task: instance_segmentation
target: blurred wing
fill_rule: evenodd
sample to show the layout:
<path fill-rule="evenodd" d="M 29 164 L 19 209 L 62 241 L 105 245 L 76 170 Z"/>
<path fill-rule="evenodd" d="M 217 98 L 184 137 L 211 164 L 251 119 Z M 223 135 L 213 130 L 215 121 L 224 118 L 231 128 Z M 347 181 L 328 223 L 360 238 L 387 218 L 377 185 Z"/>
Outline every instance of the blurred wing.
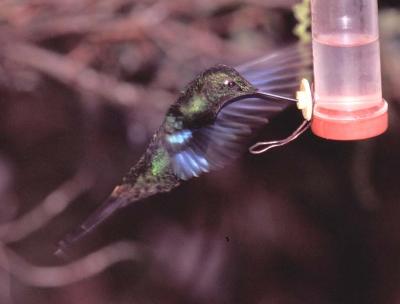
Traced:
<path fill-rule="evenodd" d="M 278 95 L 289 97 L 293 97 L 299 87 L 300 82 L 302 78 L 306 78 L 310 80 L 312 76 L 312 52 L 311 45 L 307 44 L 298 44 L 285 48 L 265 57 L 255 60 L 237 67 L 236 70 L 254 86 L 261 91 Z"/>
<path fill-rule="evenodd" d="M 274 116 L 285 109 L 288 103 L 284 101 L 268 100 L 257 98 L 246 98 L 228 104 L 220 110 L 214 123 L 208 126 L 194 130 L 183 130 L 166 137 L 166 143 L 170 153 L 174 173 L 181 179 L 185 180 L 198 176 L 204 172 L 220 168 L 230 163 L 244 152 L 247 148 L 255 131 L 266 125 L 270 120 Z"/>
<path fill-rule="evenodd" d="M 186 180 L 205 172 L 223 167 L 234 160 L 247 149 L 253 133 L 267 124 L 273 116 L 284 110 L 288 106 L 289 102 L 255 98 L 245 98 L 228 104 L 222 108 L 213 124 L 196 130 L 183 130 L 174 134 L 167 136 L 166 142 L 169 149 L 175 174 L 181 179 Z M 298 44 L 280 50 L 270 55 L 237 67 L 236 70 L 254 86 L 261 91 L 287 97 L 293 97 L 299 87 L 300 82 L 303 77 L 310 79 L 312 72 L 312 55 L 311 46 Z"/>

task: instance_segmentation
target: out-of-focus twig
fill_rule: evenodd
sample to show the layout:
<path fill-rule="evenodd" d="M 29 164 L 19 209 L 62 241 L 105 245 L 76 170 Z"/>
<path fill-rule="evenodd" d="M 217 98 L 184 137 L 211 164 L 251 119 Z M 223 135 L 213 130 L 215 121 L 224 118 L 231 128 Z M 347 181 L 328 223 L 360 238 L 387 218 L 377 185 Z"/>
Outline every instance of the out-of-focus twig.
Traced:
<path fill-rule="evenodd" d="M 25 214 L 20 218 L 10 222 L 0 225 L 0 241 L 6 243 L 19 241 L 45 225 L 53 218 L 60 213 L 76 198 L 90 187 L 92 183 L 92 178 L 85 172 L 79 172 L 75 177 L 65 182 L 59 187 L 53 191 L 44 199 L 42 203 L 29 212 Z"/>
<path fill-rule="evenodd" d="M 96 10 L 93 12 L 82 12 L 72 15 L 71 14 L 61 15 L 55 19 L 54 18 L 41 20 L 37 20 L 30 25 L 21 28 L 17 27 L 8 27 L 9 32 L 14 34 L 21 39 L 31 41 L 39 41 L 47 38 L 73 34 L 88 35 L 86 40 L 99 42 L 110 41 L 128 40 L 142 36 L 144 31 L 151 31 L 151 27 L 157 25 L 167 17 L 170 10 L 166 8 L 166 2 L 156 2 L 156 4 L 137 11 L 136 10 L 127 16 L 120 17 L 116 18 L 113 11 Z"/>
<path fill-rule="evenodd" d="M 371 165 L 374 163 L 372 159 L 374 155 L 373 151 L 375 146 L 373 142 L 361 142 L 357 143 L 355 152 L 351 175 L 353 188 L 357 197 L 363 208 L 367 210 L 372 210 L 377 208 L 380 204 L 381 199 L 379 198 L 372 180 L 372 170 Z"/>
<path fill-rule="evenodd" d="M 21 257 L 10 249 L 5 247 L 0 244 L 0 267 L 4 269 L 19 280 L 31 286 L 42 287 L 58 287 L 70 284 L 92 276 L 101 272 L 107 268 L 119 262 L 129 260 L 137 261 L 141 259 L 141 255 L 142 249 L 132 242 L 116 242 L 94 252 L 77 261 L 71 263 L 64 266 L 44 267 L 33 265 Z"/>
<path fill-rule="evenodd" d="M 88 40 L 96 42 L 104 42 L 126 41 L 134 38 L 138 38 L 142 36 L 146 33 L 152 33 L 158 29 L 152 28 L 158 25 L 165 20 L 171 12 L 171 9 L 167 7 L 168 2 L 156 2 L 156 4 L 141 10 L 135 11 L 125 18 L 119 18 L 107 23 L 101 24 L 89 35 Z"/>
<path fill-rule="evenodd" d="M 92 31 L 99 27 L 99 25 L 107 21 L 109 17 L 108 15 L 100 14 L 83 14 L 72 16 L 61 17 L 55 20 L 49 20 L 43 21 L 37 24 L 33 24 L 30 28 L 26 29 L 21 33 L 19 33 L 21 37 L 23 37 L 28 40 L 36 41 L 50 37 L 54 37 L 62 35 L 71 34 L 85 34 Z"/>
<path fill-rule="evenodd" d="M 3 55 L 11 60 L 39 71 L 52 77 L 68 85 L 76 85 L 79 89 L 84 90 L 107 99 L 110 99 L 124 106 L 131 106 L 135 104 L 140 96 L 144 93 L 142 88 L 136 87 L 126 82 L 120 81 L 108 75 L 96 71 L 66 57 L 36 46 L 34 44 L 20 43 L 7 44 L 3 49 Z"/>

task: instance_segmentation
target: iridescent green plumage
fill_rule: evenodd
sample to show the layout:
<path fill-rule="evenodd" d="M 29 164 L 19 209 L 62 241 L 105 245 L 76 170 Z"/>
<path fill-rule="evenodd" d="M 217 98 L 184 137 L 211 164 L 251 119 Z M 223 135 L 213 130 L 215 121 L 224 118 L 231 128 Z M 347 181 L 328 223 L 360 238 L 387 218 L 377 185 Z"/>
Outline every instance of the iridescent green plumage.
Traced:
<path fill-rule="evenodd" d="M 293 93 L 299 82 L 301 71 L 309 71 L 311 55 L 308 47 L 293 47 L 240 67 L 239 71 L 224 65 L 218 65 L 207 70 L 197 76 L 187 86 L 167 112 L 163 122 L 152 138 L 144 154 L 123 179 L 121 184 L 115 188 L 108 199 L 73 233 L 68 235 L 60 244 L 61 249 L 70 243 L 76 241 L 94 228 L 117 210 L 129 204 L 158 193 L 170 191 L 183 181 L 214 169 L 218 169 L 231 162 L 248 146 L 252 133 L 266 125 L 273 116 L 285 109 L 288 103 L 283 100 L 276 100 L 241 97 L 252 96 L 257 91 L 256 86 L 267 92 L 284 96 Z"/>
<path fill-rule="evenodd" d="M 236 71 L 232 68 L 224 65 L 219 65 L 211 68 L 199 75 L 190 83 L 186 87 L 179 97 L 176 103 L 171 106 L 167 113 L 164 121 L 153 137 L 144 155 L 137 165 L 133 167 L 124 179 L 122 184 L 116 188 L 117 192 L 116 197 L 125 196 L 127 201 L 137 200 L 159 192 L 164 192 L 170 190 L 179 184 L 180 179 L 174 174 L 171 164 L 171 153 L 165 145 L 169 136 L 184 129 L 195 129 L 210 123 L 215 119 L 218 111 L 224 103 L 234 97 L 257 91 L 256 89 Z"/>
<path fill-rule="evenodd" d="M 132 167 L 121 183 L 113 191 L 110 196 L 97 211 L 93 214 L 79 227 L 77 231 L 71 234 L 61 243 L 61 247 L 78 239 L 91 230 L 118 209 L 130 203 L 140 200 L 157 193 L 169 191 L 178 185 L 182 179 L 173 168 L 171 158 L 174 153 L 172 146 L 165 146 L 172 143 L 167 140 L 183 129 L 196 129 L 211 123 L 215 120 L 217 113 L 224 103 L 232 98 L 248 93 L 255 92 L 255 88 L 234 69 L 224 65 L 218 65 L 203 72 L 190 82 L 174 104 L 169 109 L 163 123 L 154 135 L 146 151 L 136 165 Z"/>

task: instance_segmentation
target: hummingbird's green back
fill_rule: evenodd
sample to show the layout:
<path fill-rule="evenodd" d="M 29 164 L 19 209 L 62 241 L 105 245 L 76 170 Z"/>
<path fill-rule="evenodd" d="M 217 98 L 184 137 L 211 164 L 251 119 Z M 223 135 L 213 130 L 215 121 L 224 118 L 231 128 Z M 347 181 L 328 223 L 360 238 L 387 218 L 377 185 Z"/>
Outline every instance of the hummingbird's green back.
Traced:
<path fill-rule="evenodd" d="M 310 72 L 311 54 L 309 46 L 294 46 L 247 64 L 240 66 L 238 70 L 224 65 L 218 65 L 207 70 L 197 76 L 188 84 L 168 110 L 162 124 L 153 136 L 144 154 L 123 179 L 121 184 L 116 187 L 108 199 L 73 233 L 68 235 L 60 244 L 60 249 L 79 239 L 120 208 L 157 193 L 169 191 L 180 184 L 180 182 L 214 169 L 220 168 L 233 161 L 248 147 L 253 134 L 268 123 L 270 119 L 288 107 L 288 102 L 256 98 L 240 98 L 241 96 L 256 92 L 257 88 L 276 95 L 287 96 L 293 95 L 302 76 Z"/>

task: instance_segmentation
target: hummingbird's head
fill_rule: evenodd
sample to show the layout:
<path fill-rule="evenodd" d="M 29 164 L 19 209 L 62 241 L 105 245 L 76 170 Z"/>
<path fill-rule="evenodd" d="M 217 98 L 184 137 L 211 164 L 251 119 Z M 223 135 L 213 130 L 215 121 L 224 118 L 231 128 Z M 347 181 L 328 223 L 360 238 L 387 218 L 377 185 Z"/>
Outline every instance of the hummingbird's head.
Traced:
<path fill-rule="evenodd" d="M 254 87 L 233 68 L 225 65 L 217 65 L 206 70 L 195 78 L 186 88 L 179 99 L 177 104 L 173 106 L 170 112 L 184 117 L 184 121 L 187 126 L 199 126 L 214 119 L 220 108 L 228 101 L 246 94 L 255 92 L 256 88 Z"/>
<path fill-rule="evenodd" d="M 256 89 L 243 77 L 233 68 L 225 65 L 218 65 L 206 70 L 200 77 L 200 83 L 199 90 L 201 95 L 206 96 L 209 101 L 219 105 L 221 105 L 226 101 L 239 96 L 256 91 Z"/>

